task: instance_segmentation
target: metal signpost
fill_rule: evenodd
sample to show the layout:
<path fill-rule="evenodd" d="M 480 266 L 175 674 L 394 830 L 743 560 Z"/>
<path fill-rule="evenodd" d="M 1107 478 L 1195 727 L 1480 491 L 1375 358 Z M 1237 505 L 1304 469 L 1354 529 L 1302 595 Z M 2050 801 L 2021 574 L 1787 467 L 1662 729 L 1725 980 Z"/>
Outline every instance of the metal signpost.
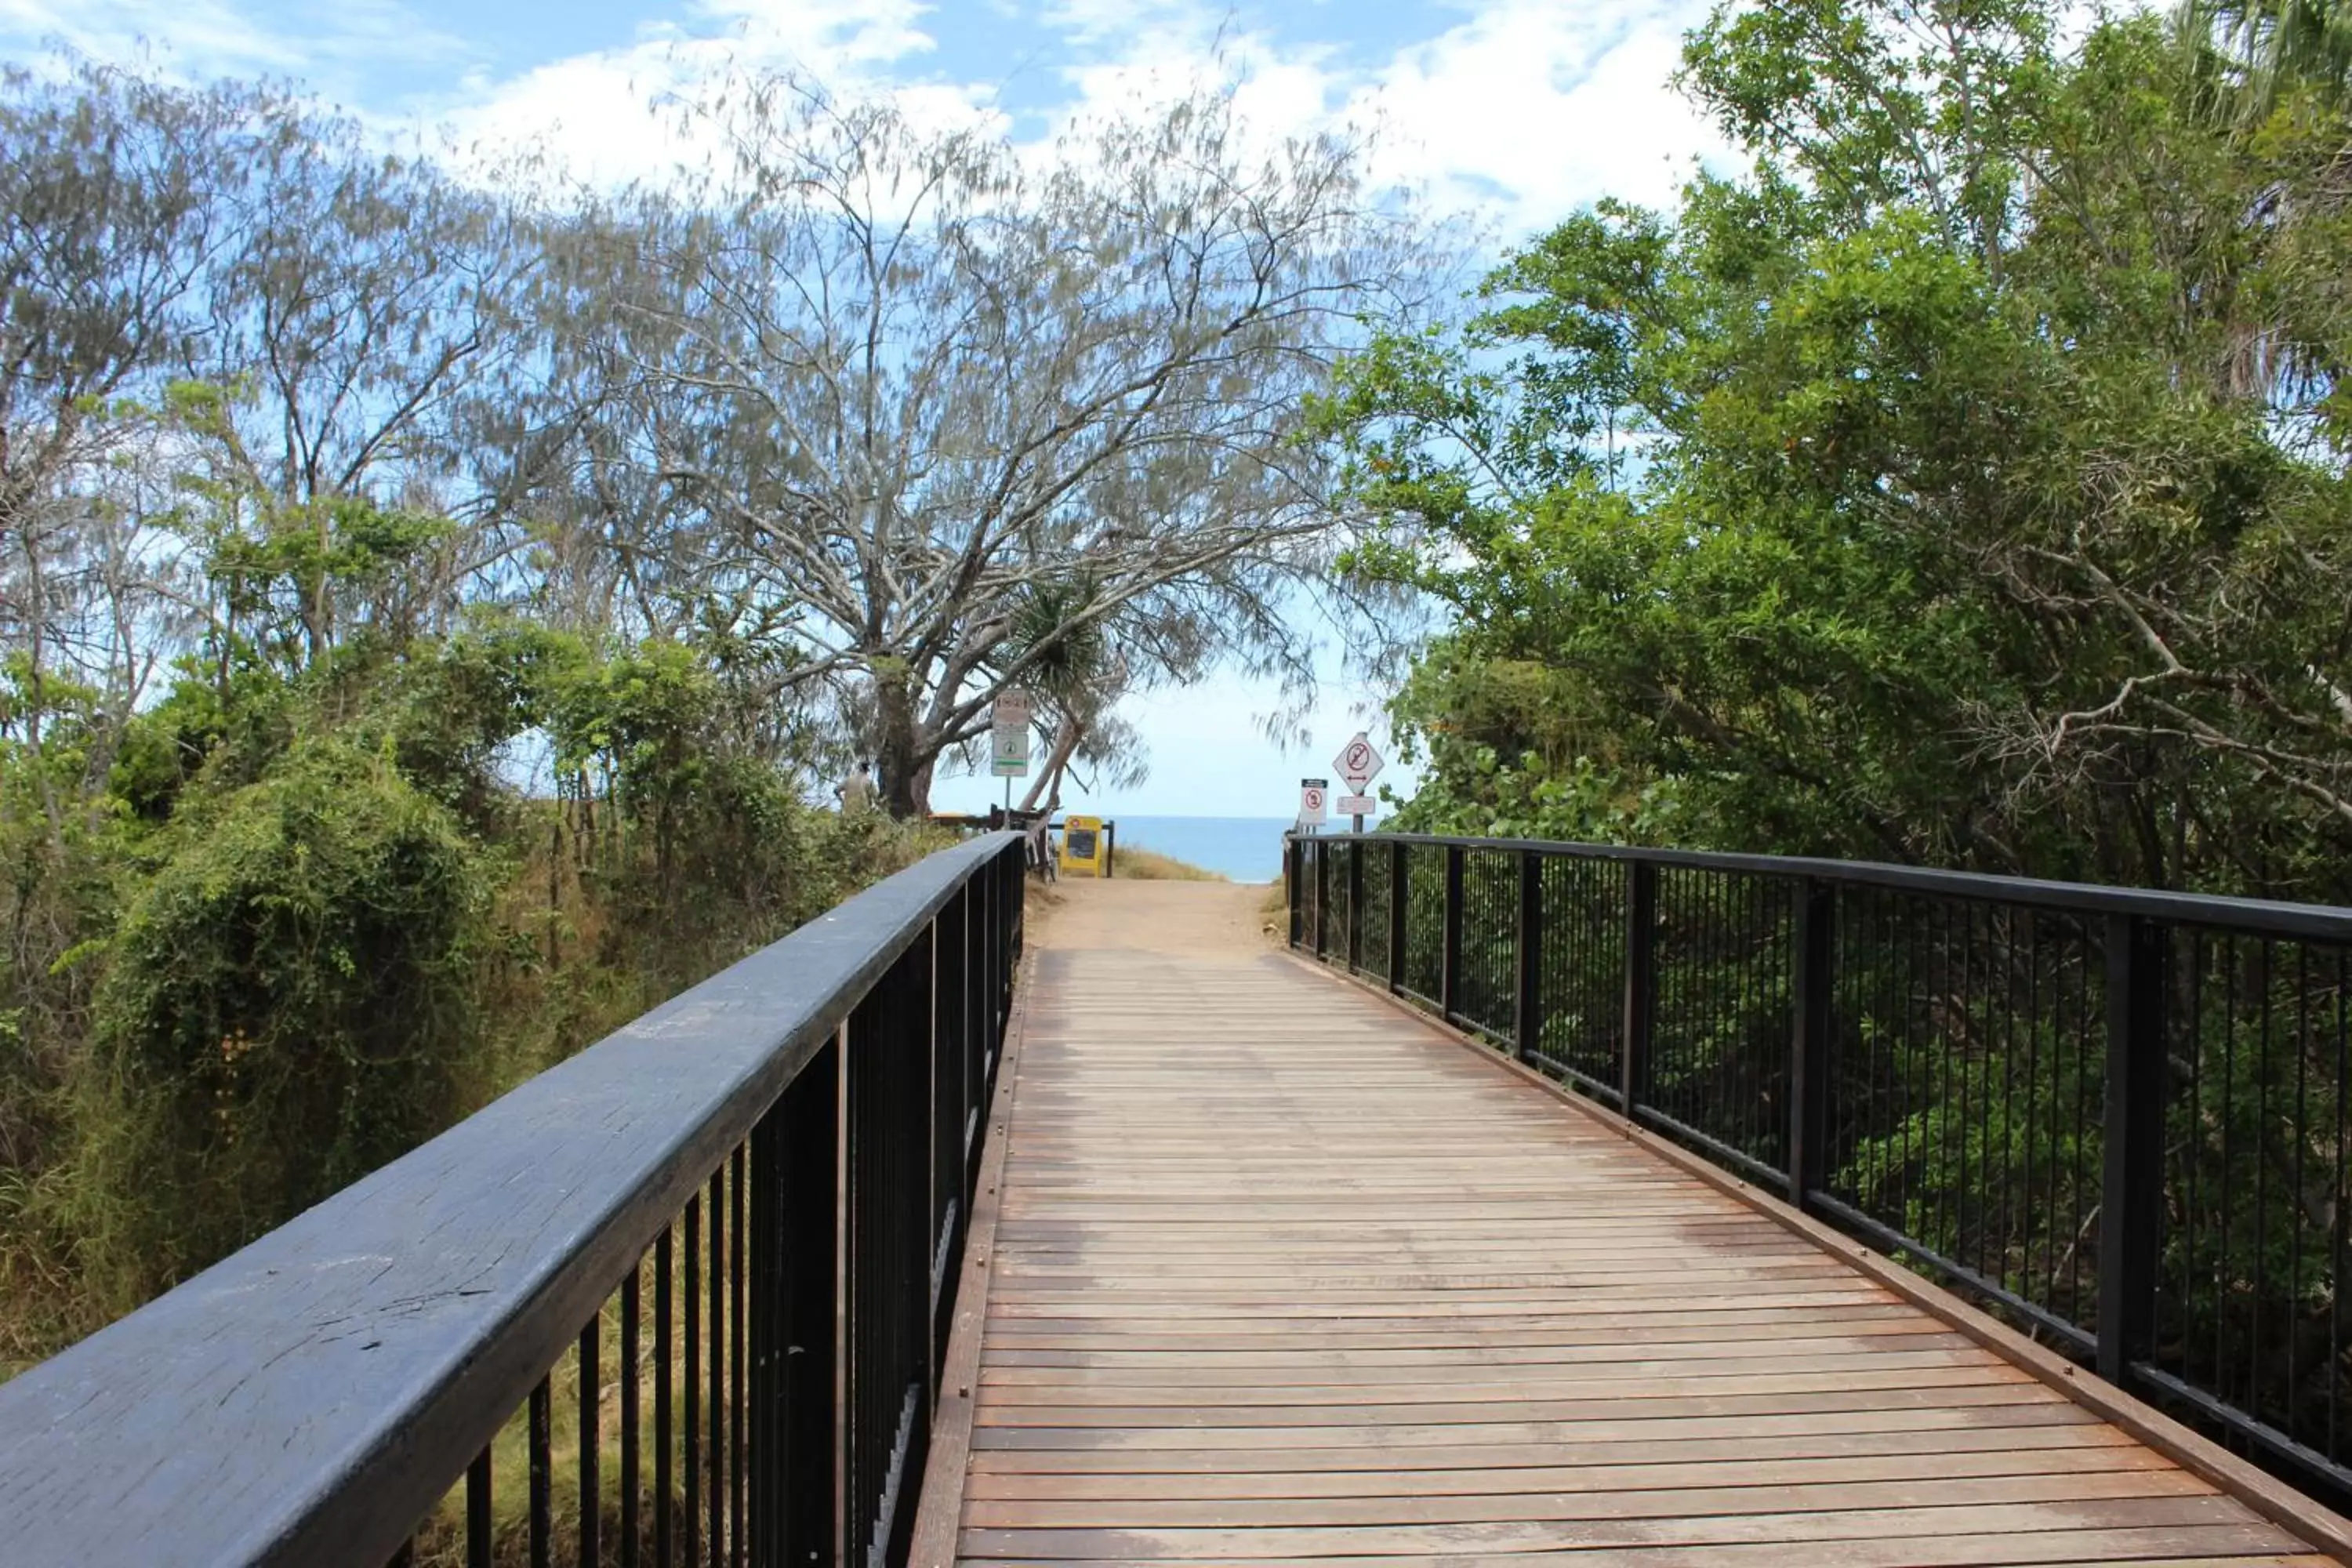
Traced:
<path fill-rule="evenodd" d="M 1353 832 L 1362 833 L 1366 817 L 1375 810 L 1375 803 L 1365 792 L 1370 781 L 1383 769 L 1384 760 L 1370 742 L 1366 733 L 1360 731 L 1349 741 L 1333 763 L 1334 770 L 1349 787 L 1350 793 L 1339 800 L 1337 810 L 1351 816 Z"/>
<path fill-rule="evenodd" d="M 1320 827 L 1328 820 L 1328 781 L 1321 778 L 1303 778 L 1298 821 L 1301 827 Z"/>
<path fill-rule="evenodd" d="M 1026 776 L 1029 771 L 1032 712 L 1028 692 L 1009 688 L 997 695 L 992 708 L 992 773 L 1005 780 L 1004 805 L 1009 814 L 1013 778 Z"/>

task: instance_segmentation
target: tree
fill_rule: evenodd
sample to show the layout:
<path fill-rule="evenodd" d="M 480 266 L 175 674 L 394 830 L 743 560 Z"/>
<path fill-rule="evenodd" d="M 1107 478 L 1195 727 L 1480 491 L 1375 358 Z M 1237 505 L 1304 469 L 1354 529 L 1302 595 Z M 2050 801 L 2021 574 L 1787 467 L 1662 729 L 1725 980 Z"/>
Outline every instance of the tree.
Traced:
<path fill-rule="evenodd" d="M 1035 591 L 1020 613 L 1008 649 L 1013 660 L 1024 665 L 1032 695 L 1044 698 L 1049 739 L 1046 759 L 1024 796 L 1023 810 L 1058 810 L 1063 783 L 1074 768 L 1090 763 L 1121 784 L 1139 783 L 1145 772 L 1138 738 L 1113 710 L 1128 689 L 1128 670 L 1102 625 L 1079 620 L 1078 613 L 1093 595 L 1092 586 L 1083 582 L 1052 585 Z"/>
<path fill-rule="evenodd" d="M 234 162 L 243 104 L 236 92 L 184 93 L 128 73 L 84 64 L 58 81 L 11 67 L 0 85 L 0 643 L 26 659 L 22 733 L 37 758 L 44 744 L 45 685 L 54 671 L 68 669 L 100 681 L 118 721 L 136 697 L 142 668 L 134 626 L 152 608 L 151 582 L 104 491 L 107 469 L 143 428 L 145 376 L 194 331 L 208 266 L 224 225 L 219 195 Z M 61 804 L 47 782 L 42 798 L 54 826 Z"/>
<path fill-rule="evenodd" d="M 2194 49 L 2210 45 L 2235 89 L 2219 96 L 2245 123 L 2257 123 L 2276 110 L 2283 90 L 2290 94 L 2299 85 L 2339 100 L 2352 85 L 2352 8 L 2338 0 L 2183 0 L 2178 14 L 2181 33 Z"/>
<path fill-rule="evenodd" d="M 889 805 L 901 815 L 923 810 L 940 754 L 981 732 L 994 692 L 1024 680 L 1062 638 L 1099 627 L 1136 682 L 1190 676 L 1221 655 L 1301 671 L 1301 642 L 1278 604 L 1328 552 L 1315 457 L 1297 440 L 1300 406 L 1367 310 L 1409 306 L 1423 265 L 1408 214 L 1364 191 L 1360 147 L 1331 136 L 1252 149 L 1226 96 L 1189 99 L 1155 118 L 1075 132 L 1041 168 L 974 132 L 927 134 L 886 107 L 840 104 L 792 78 L 742 80 L 708 125 L 735 151 L 734 168 L 693 191 L 640 191 L 584 237 L 601 262 L 574 273 L 569 353 L 604 367 L 594 442 L 600 466 L 653 478 L 688 512 L 677 543 L 699 579 L 782 611 L 803 656 L 795 675 L 867 705 Z M 1023 614 L 1048 589 L 1068 608 L 1065 624 L 1042 638 L 1018 636 Z"/>
<path fill-rule="evenodd" d="M 530 352 L 515 312 L 523 282 L 537 263 L 514 216 L 495 197 L 462 185 L 426 159 L 388 155 L 368 145 L 358 124 L 295 104 L 270 105 L 227 203 L 238 222 L 207 279 L 205 331 L 187 339 L 169 406 L 194 448 L 182 462 L 183 523 L 212 557 L 268 552 L 295 590 L 289 608 L 308 657 L 317 658 L 354 625 L 390 618 L 397 635 L 446 622 L 468 575 L 487 572 L 512 547 L 497 496 L 466 447 L 473 400 L 504 390 L 500 371 Z M 438 530 L 433 550 L 405 549 L 399 576 L 373 581 L 364 598 L 334 595 L 331 563 L 369 519 L 449 513 L 472 507 L 477 526 Z M 215 608 L 215 639 L 225 648 L 238 636 L 234 590 Z"/>
<path fill-rule="evenodd" d="M 1395 333 L 1348 365 L 1321 410 L 1349 500 L 1391 520 L 1357 564 L 1439 597 L 1457 616 L 1401 696 L 1400 718 L 1432 747 L 1437 785 L 1415 809 L 1461 826 L 1619 835 L 2300 897 L 2342 896 L 2352 810 L 2352 561 L 2347 544 L 2343 161 L 2352 125 L 2324 94 L 2285 98 L 2257 132 L 2212 111 L 2203 56 L 2147 16 L 2103 23 L 2062 58 L 2049 17 L 2030 8 L 1781 0 L 1721 13 L 1690 42 L 1685 84 L 1758 153 L 1748 177 L 1700 176 L 1671 215 L 1603 206 L 1559 226 L 1490 279 L 1486 310 L 1460 339 Z M 1595 432 L 1630 428 L 1634 459 L 1620 481 Z"/>

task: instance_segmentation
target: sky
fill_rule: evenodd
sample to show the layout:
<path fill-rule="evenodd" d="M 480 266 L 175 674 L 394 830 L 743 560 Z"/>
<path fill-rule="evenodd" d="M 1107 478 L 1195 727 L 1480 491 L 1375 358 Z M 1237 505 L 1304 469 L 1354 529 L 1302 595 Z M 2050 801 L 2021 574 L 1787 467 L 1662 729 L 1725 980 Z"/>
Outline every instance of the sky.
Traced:
<path fill-rule="evenodd" d="M 175 75 L 290 79 L 386 129 L 430 128 L 473 145 L 537 145 L 578 170 L 611 179 L 658 174 L 675 152 L 647 105 L 727 65 L 793 67 L 847 94 L 887 93 L 926 120 L 985 122 L 1016 142 L 1043 141 L 1072 119 L 1185 80 L 1235 80 L 1243 112 L 1271 131 L 1351 124 L 1373 132 L 1375 174 L 1416 189 L 1433 211 L 1471 216 L 1479 246 L 1496 255 L 1604 195 L 1661 204 L 1718 143 L 1670 84 L 1682 33 L 1704 18 L 1708 0 L 1282 0 L 1281 4 L 1160 0 L 0 0 L 0 49 L 20 60 L 56 42 L 103 59 L 142 56 Z M 1279 707 L 1279 693 L 1231 676 L 1130 700 L 1124 711 L 1150 746 L 1150 775 L 1140 785 L 1065 803 L 1129 815 L 1290 816 L 1302 777 L 1325 774 L 1340 746 L 1361 729 L 1394 758 L 1379 714 L 1385 692 L 1351 676 L 1330 640 L 1306 741 L 1286 745 L 1266 738 L 1263 721 Z M 933 792 L 938 809 L 971 809 L 998 797 L 1001 785 L 986 779 L 943 780 Z M 1410 771 L 1392 764 L 1381 782 L 1410 788 Z"/>

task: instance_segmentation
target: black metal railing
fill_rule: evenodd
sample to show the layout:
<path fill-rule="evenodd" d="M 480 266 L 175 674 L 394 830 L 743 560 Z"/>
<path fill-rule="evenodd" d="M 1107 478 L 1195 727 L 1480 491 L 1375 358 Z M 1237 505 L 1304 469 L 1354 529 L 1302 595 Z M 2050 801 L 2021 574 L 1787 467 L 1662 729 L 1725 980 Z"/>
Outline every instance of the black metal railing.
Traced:
<path fill-rule="evenodd" d="M 898 1564 L 907 1553 L 1024 925 L 1021 839 L 1001 833 L 934 855 L 670 1002 L 0 1391 L 0 1564 L 322 1563 Z"/>
<path fill-rule="evenodd" d="M 1982 1300 L 2118 1384 L 2169 1405 L 2338 1508 L 2352 1498 L 2352 1345 L 2342 1289 L 2352 1262 L 2352 910 L 1817 860 L 1379 834 L 1291 837 L 1286 855 L 1293 944 L 1405 996 L 1529 1065 Z"/>

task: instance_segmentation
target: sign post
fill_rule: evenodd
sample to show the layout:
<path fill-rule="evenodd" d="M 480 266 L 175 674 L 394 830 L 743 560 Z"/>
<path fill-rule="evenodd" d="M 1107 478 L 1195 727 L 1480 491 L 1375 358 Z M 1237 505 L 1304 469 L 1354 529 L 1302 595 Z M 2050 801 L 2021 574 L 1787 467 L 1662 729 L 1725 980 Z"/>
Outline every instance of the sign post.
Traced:
<path fill-rule="evenodd" d="M 1349 741 L 1332 764 L 1335 772 L 1349 787 L 1350 793 L 1339 800 L 1338 810 L 1352 817 L 1352 831 L 1359 834 L 1364 831 L 1365 817 L 1374 810 L 1374 802 L 1365 792 L 1370 781 L 1381 772 L 1385 763 L 1364 731 L 1360 731 Z"/>
<path fill-rule="evenodd" d="M 992 707 L 992 773 L 1004 780 L 1004 806 L 1009 815 L 1012 779 L 1026 776 L 1029 771 L 1032 712 L 1028 692 L 1016 689 L 1007 689 L 998 693 Z"/>
<path fill-rule="evenodd" d="M 1304 778 L 1302 784 L 1298 821 L 1301 826 L 1320 827 L 1328 819 L 1328 780 L 1320 778 Z"/>

